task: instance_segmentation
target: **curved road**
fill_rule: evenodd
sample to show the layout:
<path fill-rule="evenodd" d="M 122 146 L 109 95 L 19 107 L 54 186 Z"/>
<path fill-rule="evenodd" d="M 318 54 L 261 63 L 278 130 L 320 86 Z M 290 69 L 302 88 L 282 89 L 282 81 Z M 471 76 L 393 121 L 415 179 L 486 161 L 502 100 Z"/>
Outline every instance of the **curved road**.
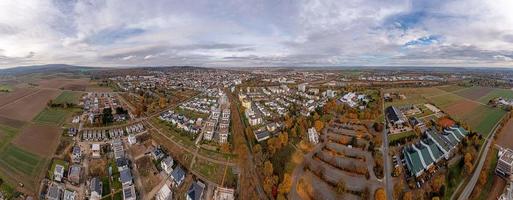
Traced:
<path fill-rule="evenodd" d="M 481 171 L 483 166 L 492 142 L 491 143 L 491 138 L 495 135 L 500 122 L 507 116 L 505 115 L 497 122 L 492 130 L 491 134 L 489 134 L 487 139 L 486 140 L 486 145 L 480 156 L 480 159 L 477 166 L 474 171 L 470 180 L 461 193 L 458 199 L 459 200 L 464 200 L 469 199 L 470 196 L 479 178 L 479 175 Z M 454 196 L 450 198 L 452 199 L 456 198 Z"/>

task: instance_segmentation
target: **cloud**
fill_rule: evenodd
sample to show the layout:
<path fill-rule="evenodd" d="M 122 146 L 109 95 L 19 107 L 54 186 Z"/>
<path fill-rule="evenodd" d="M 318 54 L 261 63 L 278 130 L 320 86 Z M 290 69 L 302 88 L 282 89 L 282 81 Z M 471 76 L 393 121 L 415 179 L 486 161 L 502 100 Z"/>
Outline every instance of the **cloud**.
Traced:
<path fill-rule="evenodd" d="M 411 0 L 303 0 L 293 1 L 251 0 L 245 1 L 235 0 L 221 1 L 196 0 L 185 3 L 175 0 L 155 0 L 150 2 L 131 0 L 89 0 L 79 1 L 57 0 L 27 0 L 22 3 L 0 0 L 0 67 L 31 64 L 61 63 L 98 66 L 155 65 L 247 66 L 265 66 L 408 65 L 511 66 L 513 50 L 513 14 L 510 10 L 513 4 L 510 0 L 458 0 L 454 1 L 428 0 L 415 1 Z"/>

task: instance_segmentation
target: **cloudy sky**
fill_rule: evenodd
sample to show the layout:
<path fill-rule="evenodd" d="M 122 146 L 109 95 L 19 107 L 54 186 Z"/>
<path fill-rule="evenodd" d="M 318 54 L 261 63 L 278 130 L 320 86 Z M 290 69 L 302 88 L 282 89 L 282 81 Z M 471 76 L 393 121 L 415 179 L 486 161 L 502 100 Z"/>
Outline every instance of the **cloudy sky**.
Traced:
<path fill-rule="evenodd" d="M 158 0 L 104 0 L 0 0 L 0 67 L 56 63 L 97 66 L 143 66 L 166 65 L 229 66 L 397 66 L 513 66 L 513 1 L 507 0 L 334 0 L 193 0 L 186 1 Z"/>

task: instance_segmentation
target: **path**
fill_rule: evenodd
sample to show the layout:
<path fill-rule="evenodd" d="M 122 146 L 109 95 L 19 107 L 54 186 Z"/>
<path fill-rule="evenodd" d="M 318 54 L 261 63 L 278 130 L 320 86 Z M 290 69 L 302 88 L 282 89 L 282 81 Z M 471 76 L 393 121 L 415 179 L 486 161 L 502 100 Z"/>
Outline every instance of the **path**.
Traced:
<path fill-rule="evenodd" d="M 486 156 L 489 150 L 492 143 L 492 140 L 490 140 L 496 133 L 498 127 L 500 123 L 506 116 L 505 114 L 495 125 L 491 132 L 485 141 L 486 144 L 484 148 L 480 150 L 478 165 L 477 166 L 474 170 L 470 180 L 461 193 L 461 194 L 458 199 L 459 200 L 464 200 L 469 198 L 479 178 L 479 175 L 481 171 L 487 156 Z M 465 181 L 463 181 L 458 187 L 456 191 L 460 190 L 459 189 Z M 455 194 L 457 194 L 457 192 L 455 192 L 451 197 L 451 199 L 455 199 Z"/>

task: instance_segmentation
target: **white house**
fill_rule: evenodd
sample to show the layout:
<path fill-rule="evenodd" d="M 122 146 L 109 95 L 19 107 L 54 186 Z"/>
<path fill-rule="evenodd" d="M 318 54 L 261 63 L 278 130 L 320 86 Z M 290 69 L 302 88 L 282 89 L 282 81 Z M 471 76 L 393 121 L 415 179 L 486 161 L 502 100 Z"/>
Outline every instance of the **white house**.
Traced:
<path fill-rule="evenodd" d="M 61 164 L 56 164 L 54 171 L 54 180 L 58 182 L 61 182 L 64 175 L 64 166 L 60 165 Z"/>
<path fill-rule="evenodd" d="M 172 170 L 173 171 L 172 167 L 174 162 L 173 163 L 173 159 L 169 156 L 165 158 L 161 161 L 161 167 L 167 174 L 171 174 Z"/>

